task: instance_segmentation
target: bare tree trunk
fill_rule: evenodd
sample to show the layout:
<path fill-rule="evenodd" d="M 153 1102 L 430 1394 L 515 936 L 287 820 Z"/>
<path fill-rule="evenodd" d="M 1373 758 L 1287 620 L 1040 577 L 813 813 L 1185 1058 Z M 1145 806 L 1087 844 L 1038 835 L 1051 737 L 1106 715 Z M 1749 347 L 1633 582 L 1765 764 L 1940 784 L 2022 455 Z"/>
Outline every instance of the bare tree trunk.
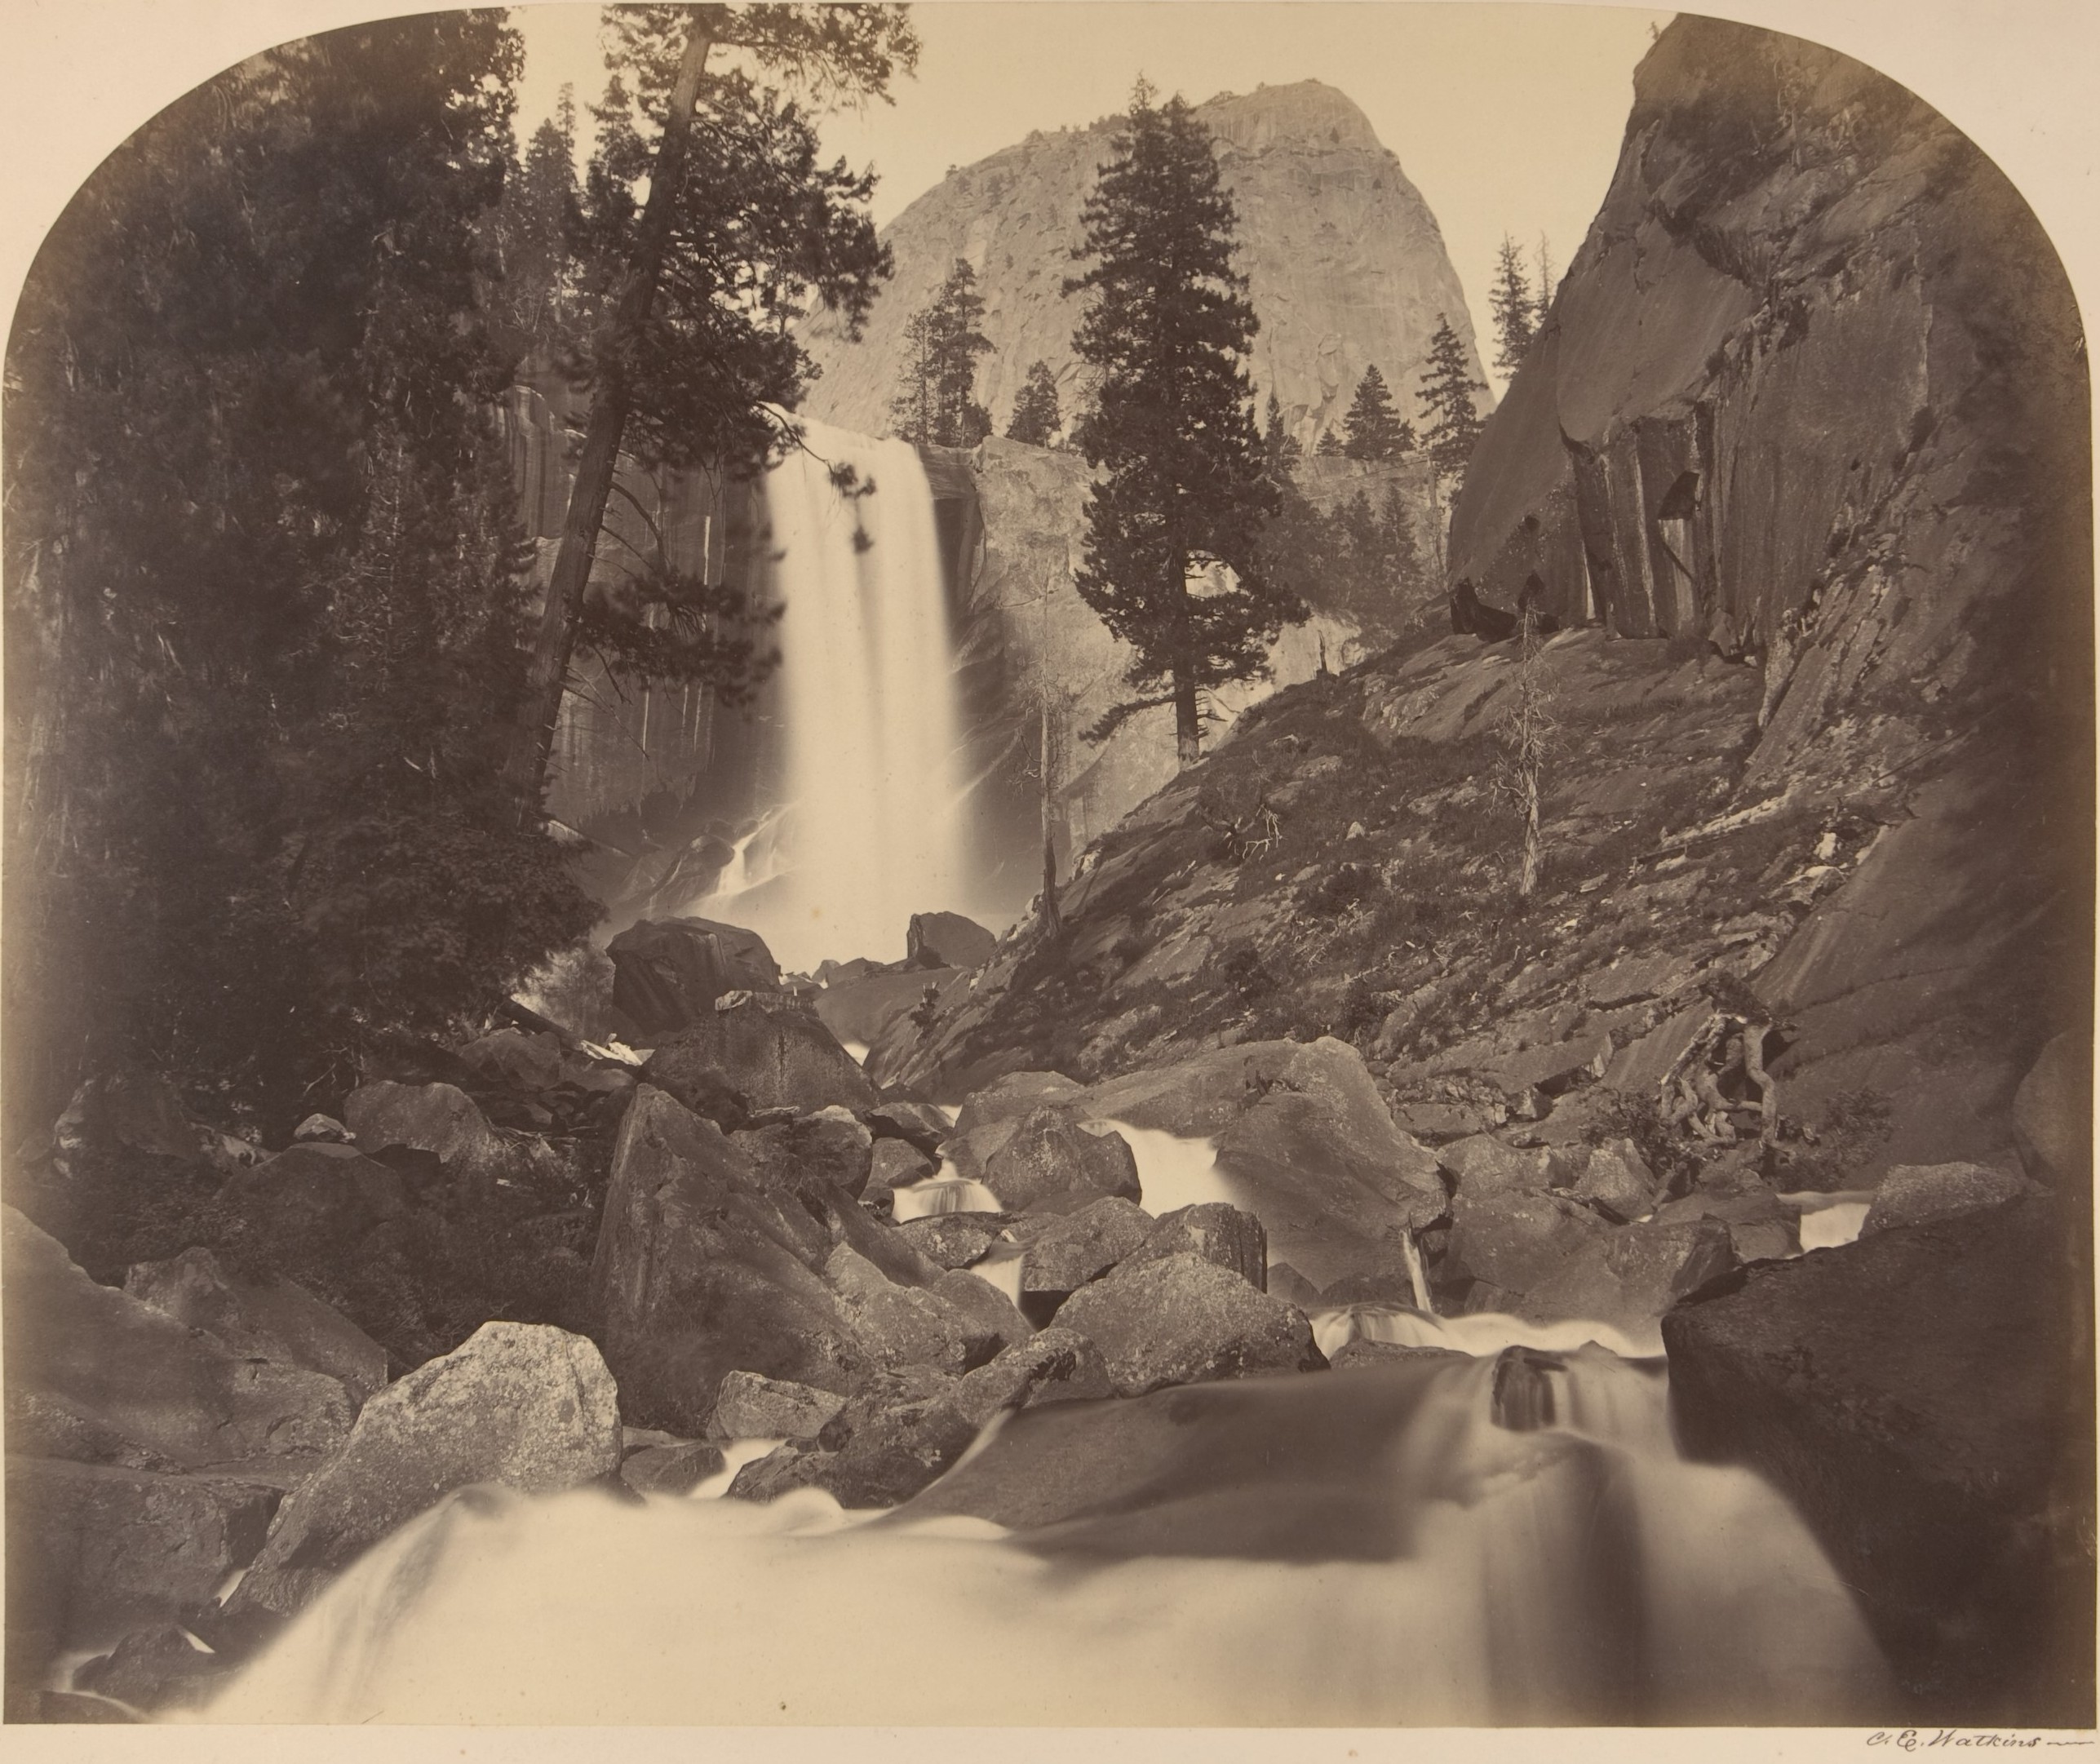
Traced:
<path fill-rule="evenodd" d="M 1057 902 L 1057 880 L 1054 832 L 1056 818 L 1053 787 L 1052 723 L 1050 699 L 1047 683 L 1039 702 L 1040 826 L 1043 850 L 1043 882 L 1041 893 L 1040 925 L 1045 937 L 1054 940 L 1061 932 L 1061 921 Z"/>
<path fill-rule="evenodd" d="M 619 292 L 600 327 L 593 350 L 597 375 L 590 415 L 505 773 L 505 783 L 518 800 L 521 821 L 537 818 L 587 587 L 631 407 L 631 391 L 620 366 L 653 305 L 692 138 L 693 117 L 713 37 L 697 23 L 689 36 L 668 103 L 664 131 L 651 170 L 649 193 Z"/>

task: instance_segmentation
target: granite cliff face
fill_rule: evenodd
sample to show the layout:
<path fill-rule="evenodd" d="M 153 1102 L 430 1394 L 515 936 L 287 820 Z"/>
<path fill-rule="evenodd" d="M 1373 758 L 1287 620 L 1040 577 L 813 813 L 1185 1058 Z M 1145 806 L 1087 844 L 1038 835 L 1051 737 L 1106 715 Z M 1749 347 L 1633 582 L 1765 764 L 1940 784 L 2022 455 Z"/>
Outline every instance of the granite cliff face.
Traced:
<path fill-rule="evenodd" d="M 1194 111 L 1215 136 L 1223 178 L 1238 206 L 1239 259 L 1260 324 L 1252 370 L 1258 394 L 1275 392 L 1306 451 L 1340 422 L 1367 366 L 1376 364 L 1411 414 L 1412 392 L 1441 313 L 1473 348 L 1465 299 L 1429 206 L 1347 96 L 1314 81 L 1214 98 Z M 857 345 L 828 315 L 811 320 L 803 335 L 823 372 L 806 406 L 822 419 L 873 434 L 887 428 L 905 322 L 928 304 L 958 257 L 971 263 L 986 305 L 982 329 L 995 348 L 980 364 L 977 392 L 1002 432 L 1021 381 L 1034 361 L 1046 360 L 1059 375 L 1061 403 L 1068 418 L 1081 398 L 1080 367 L 1070 348 L 1080 304 L 1060 293 L 1081 235 L 1080 210 L 1110 147 L 1111 121 L 1084 128 L 1042 133 L 950 175 L 884 229 L 897 267 Z"/>

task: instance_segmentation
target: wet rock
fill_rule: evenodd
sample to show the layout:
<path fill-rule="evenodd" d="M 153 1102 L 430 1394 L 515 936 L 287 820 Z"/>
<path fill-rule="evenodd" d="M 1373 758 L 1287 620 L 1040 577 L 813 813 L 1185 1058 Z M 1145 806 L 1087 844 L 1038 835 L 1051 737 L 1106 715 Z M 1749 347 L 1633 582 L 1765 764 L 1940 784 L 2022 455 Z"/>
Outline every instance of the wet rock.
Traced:
<path fill-rule="evenodd" d="M 1026 1245 L 1021 1283 L 1023 1294 L 1068 1295 L 1101 1276 L 1140 1248 L 1151 1234 L 1155 1221 L 1131 1201 L 1111 1195 L 1029 1230 L 1022 1240 Z"/>
<path fill-rule="evenodd" d="M 1655 1179 L 1632 1141 L 1622 1137 L 1606 1141 L 1601 1145 L 1571 1147 L 1562 1155 L 1565 1169 L 1562 1181 L 1575 1199 L 1592 1206 L 1614 1222 L 1628 1223 L 1645 1215 L 1653 1208 L 1657 1188 Z"/>
<path fill-rule="evenodd" d="M 245 1278 L 228 1274 L 211 1250 L 196 1247 L 165 1261 L 135 1265 L 127 1274 L 123 1290 L 127 1295 L 188 1327 L 202 1331 L 234 1355 L 326 1374 L 340 1382 L 354 1405 L 361 1405 L 388 1381 L 385 1350 L 337 1311 L 285 1277 L 269 1275 Z"/>
<path fill-rule="evenodd" d="M 878 1139 L 872 1149 L 869 1177 L 860 1196 L 864 1203 L 881 1211 L 889 1204 L 888 1198 L 899 1187 L 920 1181 L 936 1174 L 938 1168 L 935 1161 L 901 1139 Z"/>
<path fill-rule="evenodd" d="M 545 1031 L 530 1035 L 509 1027 L 481 1038 L 460 1048 L 461 1058 L 487 1083 L 525 1093 L 552 1089 L 565 1081 L 565 1050 L 558 1037 Z"/>
<path fill-rule="evenodd" d="M 1055 1323 L 1030 1337 L 1009 1347 L 992 1361 L 964 1376 L 945 1400 L 976 1433 L 1000 1412 L 1056 1402 L 1104 1398 L 1115 1394 L 1101 1350 L 1088 1338 Z"/>
<path fill-rule="evenodd" d="M 173 1474 L 10 1456 L 6 1466 L 7 1662 L 11 1683 L 33 1682 L 58 1652 L 82 1646 L 106 1646 L 110 1637 L 157 1623 L 189 1620 L 191 1613 L 211 1604 L 227 1578 L 252 1559 L 262 1545 L 281 1491 L 268 1483 L 231 1474 Z"/>
<path fill-rule="evenodd" d="M 670 1092 L 702 1084 L 727 1085 L 755 1111 L 785 1106 L 803 1115 L 835 1105 L 859 1112 L 873 1106 L 878 1100 L 874 1084 L 815 1014 L 799 1002 L 780 994 L 751 993 L 732 1003 L 729 994 L 702 1017 L 659 1044 L 644 1068 L 645 1081 Z"/>
<path fill-rule="evenodd" d="M 990 961 L 997 947 L 997 937 L 990 931 L 961 915 L 945 911 L 912 915 L 907 930 L 906 963 L 920 968 L 975 968 Z"/>
<path fill-rule="evenodd" d="M 1140 1264 L 1181 1253 L 1194 1253 L 1238 1275 L 1260 1292 L 1269 1290 L 1266 1234 L 1257 1216 L 1223 1203 L 1203 1203 L 1177 1209 L 1161 1216 L 1139 1247 L 1122 1260 L 1129 1264 Z"/>
<path fill-rule="evenodd" d="M 952 1307 L 963 1322 L 965 1332 L 965 1366 L 980 1366 L 994 1355 L 1027 1341 L 1035 1332 L 1032 1323 L 1004 1293 L 977 1273 L 959 1270 L 946 1274 L 934 1284 L 931 1291 Z"/>
<path fill-rule="evenodd" d="M 1876 1190 L 1874 1199 L 1858 1234 L 1863 1238 L 1886 1230 L 1982 1209 L 2041 1191 L 2037 1186 L 2024 1178 L 1974 1163 L 1955 1163 L 1928 1166 L 1892 1165 Z"/>
<path fill-rule="evenodd" d="M 0 1208 L 7 1384 L 10 1405 L 37 1400 L 73 1424 L 81 1439 L 141 1447 L 157 1460 L 195 1466 L 272 1457 L 309 1458 L 334 1449 L 350 1432 L 353 1404 L 341 1382 L 319 1372 L 244 1357 L 123 1292 L 92 1282 L 57 1242 L 11 1208 Z"/>
<path fill-rule="evenodd" d="M 1518 1149 L 1489 1135 L 1479 1134 L 1441 1146 L 1435 1154 L 1440 1168 L 1450 1173 L 1459 1191 L 1472 1199 L 1502 1192 L 1540 1191 L 1549 1186 L 1555 1172 L 1552 1155 L 1543 1148 Z"/>
<path fill-rule="evenodd" d="M 1678 1298 L 1730 1270 L 1736 1260 L 1729 1226 L 1721 1220 L 1708 1218 L 1671 1224 L 1650 1223 L 1627 1225 L 1592 1238 L 1580 1246 L 1552 1277 L 1527 1288 L 1514 1307 L 1517 1314 L 1536 1321 L 1586 1320 L 1610 1324 L 1644 1345 L 1654 1343 L 1658 1321 Z"/>
<path fill-rule="evenodd" d="M 1167 1385 L 1279 1372 L 1315 1370 L 1325 1366 L 1303 1313 L 1197 1255 L 1185 1254 L 1118 1270 L 1071 1296 L 1058 1314 L 1061 1324 L 1090 1338 L 1101 1349 L 1118 1395 L 1136 1395 Z"/>
<path fill-rule="evenodd" d="M 414 1370 L 366 1403 L 343 1449 L 284 1500 L 260 1553 L 228 1605 L 290 1612 L 303 1607 L 328 1580 L 373 1544 L 455 1489 L 492 1481 L 531 1495 L 557 1491 L 616 1474 L 622 1457 L 618 1393 L 596 1346 L 583 1338 L 548 1326 L 494 1322 L 483 1325 L 461 1348 Z"/>
<path fill-rule="evenodd" d="M 771 1380 L 751 1372 L 733 1372 L 722 1380 L 708 1432 L 717 1440 L 777 1438 L 789 1440 L 813 1439 L 844 1406 L 844 1396 L 786 1381 Z"/>
<path fill-rule="evenodd" d="M 624 1457 L 619 1466 L 620 1478 L 637 1493 L 684 1496 L 725 1467 L 725 1459 L 719 1447 L 702 1442 L 688 1442 L 676 1444 L 646 1447 Z"/>
<path fill-rule="evenodd" d="M 958 1376 L 972 1360 L 972 1346 L 982 1339 L 951 1302 L 933 1291 L 896 1284 L 872 1262 L 843 1243 L 831 1252 L 825 1273 L 853 1331 L 856 1342 L 871 1365 L 887 1370 L 924 1366 Z"/>
<path fill-rule="evenodd" d="M 2022 1082 L 2014 1100 L 2013 1124 L 2015 1142 L 2023 1166 L 2030 1177 L 2069 1194 L 2090 1186 L 2093 1110 L 2091 1047 L 2087 1037 L 2067 1032 L 2049 1041 Z"/>
<path fill-rule="evenodd" d="M 514 1159 L 508 1146 L 466 1093 L 450 1084 L 407 1084 L 382 1081 L 359 1087 L 345 1102 L 345 1116 L 363 1150 L 372 1153 L 393 1146 L 429 1151 L 440 1158 L 449 1174 L 490 1180 L 506 1172 Z"/>
<path fill-rule="evenodd" d="M 1943 1722 L 2089 1723 L 2093 1696 L 2092 1368 L 2089 1341 L 2065 1327 L 2074 1310 L 2089 1317 L 2089 1290 L 2072 1276 L 2058 1212 L 2047 1201 L 2027 1198 L 1987 1211 L 1885 1230 L 1854 1243 L 1753 1269 L 1673 1310 L 1664 1321 L 1675 1423 L 1689 1451 L 1752 1464 L 1789 1496 L 1852 1587 L 1923 1718 Z"/>
<path fill-rule="evenodd" d="M 1566 1199 L 1549 1194 L 1508 1192 L 1474 1198 L 1462 1190 L 1451 1203 L 1452 1223 L 1445 1266 L 1445 1279 L 1482 1281 L 1505 1292 L 1522 1294 L 1550 1282 L 1584 1247 L 1610 1230 L 1593 1214 Z"/>
<path fill-rule="evenodd" d="M 983 1180 L 1009 1211 L 1023 1211 L 1053 1197 L 1078 1193 L 1119 1196 L 1133 1203 L 1141 1197 L 1136 1163 L 1126 1141 L 1111 1130 L 1096 1131 L 1063 1119 L 1048 1110 L 1039 1110 L 1023 1119 L 1003 1146 L 985 1160 Z"/>
<path fill-rule="evenodd" d="M 201 1706 L 218 1691 L 231 1676 L 233 1663 L 193 1642 L 180 1626 L 162 1624 L 132 1632 L 111 1653 L 87 1662 L 77 1670 L 73 1682 L 77 1690 L 115 1700 L 147 1713 Z"/>
<path fill-rule="evenodd" d="M 1057 1072 L 1021 1071 L 1008 1073 L 969 1095 L 959 1106 L 951 1132 L 956 1134 L 968 1134 L 981 1128 L 1001 1123 L 1016 1124 L 1042 1108 L 1074 1101 L 1080 1097 L 1086 1087 Z"/>
<path fill-rule="evenodd" d="M 719 1129 L 646 1084 L 636 1092 L 618 1140 L 591 1281 L 600 1341 L 631 1419 L 693 1436 L 707 1425 L 724 1375 L 739 1370 L 844 1392 L 865 1365 L 844 1312 L 818 1273 L 833 1249 L 830 1232 L 797 1202 L 766 1190 Z"/>
<path fill-rule="evenodd" d="M 941 1111 L 931 1105 L 898 1100 L 884 1101 L 866 1112 L 864 1118 L 878 1140 L 902 1141 L 931 1159 L 954 1130 Z"/>
<path fill-rule="evenodd" d="M 896 1228 L 897 1234 L 944 1270 L 966 1269 L 982 1258 L 999 1239 L 1003 1225 L 1002 1216 L 956 1213 L 936 1215 L 907 1221 Z"/>
<path fill-rule="evenodd" d="M 780 985 L 780 973 L 762 938 L 749 930 L 695 918 L 640 922 L 610 941 L 606 951 L 614 965 L 612 1006 L 648 1044 L 705 1022 L 719 998 L 731 991 L 774 990 Z"/>
<path fill-rule="evenodd" d="M 1451 1350 L 1391 1343 L 1358 1337 L 1350 1340 L 1330 1356 L 1330 1365 L 1336 1372 L 1399 1365 L 1445 1366 L 1468 1363 L 1472 1356 Z"/>
<path fill-rule="evenodd" d="M 849 1111 L 834 1106 L 797 1118 L 792 1123 L 733 1133 L 730 1140 L 762 1181 L 800 1197 L 833 1189 L 857 1199 L 870 1180 L 874 1143 L 871 1133 Z"/>
<path fill-rule="evenodd" d="M 1776 1194 L 1759 1183 L 1732 1193 L 1717 1193 L 1700 1190 L 1655 1208 L 1656 1222 L 1672 1223 L 1707 1217 L 1719 1219 L 1728 1225 L 1737 1256 L 1743 1261 L 1782 1258 L 1800 1252 L 1799 1214 L 1781 1204 Z"/>
<path fill-rule="evenodd" d="M 1263 1291 L 1308 1311 L 1320 1306 L 1322 1291 L 1286 1261 L 1270 1264 Z"/>

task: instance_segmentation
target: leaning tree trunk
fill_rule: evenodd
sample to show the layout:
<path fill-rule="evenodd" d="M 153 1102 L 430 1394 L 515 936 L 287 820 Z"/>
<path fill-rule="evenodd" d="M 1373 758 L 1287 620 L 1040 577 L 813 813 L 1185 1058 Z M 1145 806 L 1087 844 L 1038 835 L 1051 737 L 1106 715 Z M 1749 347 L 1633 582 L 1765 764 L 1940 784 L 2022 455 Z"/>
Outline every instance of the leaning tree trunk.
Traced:
<path fill-rule="evenodd" d="M 1040 827 L 1043 848 L 1043 880 L 1041 895 L 1040 925 L 1044 937 L 1053 940 L 1061 934 L 1061 923 L 1057 898 L 1057 862 L 1054 833 L 1056 818 L 1052 769 L 1053 756 L 1051 703 L 1047 687 L 1039 703 Z"/>
<path fill-rule="evenodd" d="M 653 310 L 692 138 L 693 118 L 713 37 L 697 24 L 689 36 L 668 102 L 664 132 L 651 169 L 649 192 L 617 299 L 612 302 L 593 341 L 596 379 L 591 410 L 504 778 L 527 822 L 538 816 L 588 580 L 631 408 L 631 391 L 622 366 Z"/>

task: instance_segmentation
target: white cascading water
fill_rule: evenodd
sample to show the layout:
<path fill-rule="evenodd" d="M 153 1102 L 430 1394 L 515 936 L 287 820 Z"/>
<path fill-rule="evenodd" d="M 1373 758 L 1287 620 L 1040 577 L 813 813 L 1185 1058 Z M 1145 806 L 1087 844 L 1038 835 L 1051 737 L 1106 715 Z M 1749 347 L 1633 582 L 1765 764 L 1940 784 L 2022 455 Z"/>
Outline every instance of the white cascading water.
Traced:
<path fill-rule="evenodd" d="M 778 597 L 782 603 L 779 703 L 786 751 L 783 808 L 741 846 L 717 889 L 689 910 L 760 932 L 783 967 L 809 973 L 824 958 L 901 960 L 912 914 L 964 908 L 958 753 L 960 739 L 948 618 L 931 494 L 916 450 L 801 419 L 804 440 L 765 479 Z M 873 494 L 843 495 L 830 474 L 845 465 Z"/>

